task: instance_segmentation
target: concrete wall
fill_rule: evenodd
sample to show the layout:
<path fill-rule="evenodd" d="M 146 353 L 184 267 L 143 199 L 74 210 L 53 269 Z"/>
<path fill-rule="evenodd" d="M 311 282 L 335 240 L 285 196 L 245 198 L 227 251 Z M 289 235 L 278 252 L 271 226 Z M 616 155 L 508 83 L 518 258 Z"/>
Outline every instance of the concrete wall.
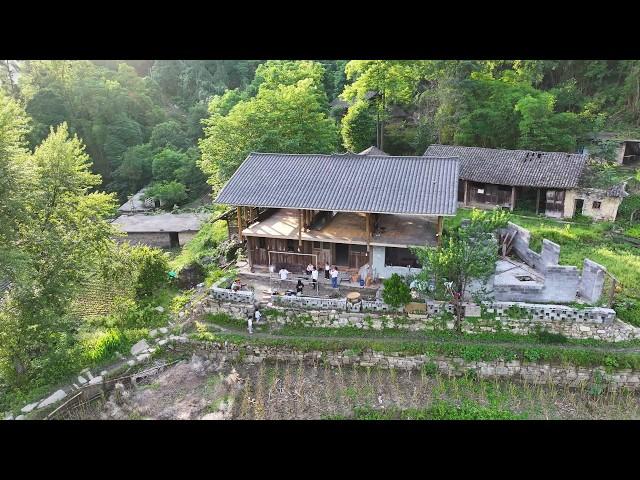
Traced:
<path fill-rule="evenodd" d="M 396 266 L 385 266 L 385 258 L 386 254 L 385 247 L 381 246 L 372 246 L 372 253 L 371 257 L 373 270 L 373 276 L 384 279 L 389 278 L 394 273 L 404 276 L 411 274 L 416 274 L 422 270 L 418 268 L 412 268 L 410 269 L 406 267 Z"/>
<path fill-rule="evenodd" d="M 518 232 L 513 242 L 513 250 L 522 261 L 542 274 L 544 278 L 542 288 L 537 285 L 522 285 L 518 284 L 500 285 L 494 285 L 494 294 L 496 299 L 502 301 L 541 302 L 559 302 L 568 303 L 576 300 L 576 293 L 591 304 L 598 301 L 602 293 L 604 278 L 605 267 L 587 259 L 585 261 L 586 274 L 581 276 L 576 266 L 564 266 L 558 265 L 560 254 L 560 246 L 544 238 L 541 254 L 535 252 L 529 248 L 530 232 L 519 226 L 509 222 L 507 229 Z"/>
<path fill-rule="evenodd" d="M 244 303 L 253 305 L 255 298 L 253 291 L 243 291 L 245 290 L 236 291 L 226 288 L 222 288 L 221 285 L 225 285 L 232 281 L 227 278 L 222 278 L 211 286 L 209 296 L 216 300 L 226 302 L 231 302 Z"/>
<path fill-rule="evenodd" d="M 120 241 L 127 241 L 132 244 L 137 245 L 144 245 L 162 248 L 171 248 L 170 236 L 169 232 L 147 233 L 136 233 L 132 232 L 123 237 L 117 239 Z M 194 231 L 192 232 L 179 232 L 178 237 L 180 246 L 183 246 L 195 236 L 198 233 Z"/>
<path fill-rule="evenodd" d="M 119 238 L 120 241 L 127 241 L 132 244 L 137 245 L 144 245 L 162 248 L 170 248 L 170 237 L 168 233 L 130 233 L 123 237 Z"/>
<path fill-rule="evenodd" d="M 611 197 L 607 196 L 605 191 L 598 189 L 575 189 L 566 191 L 564 209 L 564 217 L 573 217 L 575 213 L 580 213 L 586 216 L 591 217 L 596 220 L 609 221 L 615 221 L 617 214 L 618 208 L 622 200 L 620 197 Z M 575 199 L 583 199 L 584 201 L 582 212 L 576 212 L 575 211 Z M 599 209 L 594 209 L 593 204 L 594 200 L 602 203 Z"/>
<path fill-rule="evenodd" d="M 586 258 L 583 265 L 582 276 L 578 291 L 581 298 L 590 303 L 594 303 L 599 300 L 603 290 L 604 285 L 605 273 L 604 267 Z"/>

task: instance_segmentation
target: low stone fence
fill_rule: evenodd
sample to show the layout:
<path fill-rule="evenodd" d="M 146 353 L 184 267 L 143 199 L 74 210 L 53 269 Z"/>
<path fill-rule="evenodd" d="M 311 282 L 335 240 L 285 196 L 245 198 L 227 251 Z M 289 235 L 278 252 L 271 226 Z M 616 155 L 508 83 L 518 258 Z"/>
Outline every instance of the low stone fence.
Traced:
<path fill-rule="evenodd" d="M 429 366 L 447 376 L 462 376 L 472 372 L 480 378 L 489 378 L 508 379 L 535 384 L 552 384 L 570 387 L 579 387 L 596 383 L 613 389 L 626 388 L 633 390 L 640 390 L 640 372 L 628 369 L 607 372 L 603 367 L 580 367 L 514 360 L 466 361 L 462 358 L 456 357 L 417 355 L 403 355 L 399 353 L 382 353 L 369 350 L 358 353 L 351 351 L 312 351 L 304 352 L 290 347 L 278 346 L 260 346 L 228 344 L 190 340 L 169 347 L 181 351 L 197 351 L 203 353 L 211 360 L 234 360 L 255 364 L 267 361 L 301 362 L 313 365 L 324 364 L 343 367 L 352 366 L 416 370 Z"/>
<path fill-rule="evenodd" d="M 345 298 L 327 298 L 289 295 L 272 295 L 271 298 L 272 303 L 283 306 L 288 306 L 292 308 L 300 308 L 320 310 L 336 310 L 356 312 L 366 311 L 377 312 L 398 311 L 392 307 L 379 300 L 372 301 L 362 300 L 356 303 L 348 303 Z"/>
<path fill-rule="evenodd" d="M 533 334 L 541 330 L 564 335 L 570 338 L 602 340 L 616 342 L 640 338 L 640 330 L 617 319 L 614 310 L 596 307 L 578 308 L 559 305 L 546 305 L 511 302 L 491 302 L 481 305 L 465 304 L 466 315 L 463 320 L 462 330 L 467 333 L 487 333 L 504 331 L 522 335 Z M 401 314 L 396 311 L 351 311 L 344 309 L 331 309 L 330 306 L 344 306 L 335 299 L 314 299 L 310 297 L 279 297 L 284 301 L 274 305 L 268 320 L 276 324 L 300 324 L 305 326 L 331 328 L 351 327 L 378 330 L 389 328 L 417 331 L 454 330 L 453 306 L 445 302 L 430 301 L 426 305 L 426 314 Z M 226 313 L 234 317 L 245 319 L 253 316 L 256 310 L 253 305 L 221 301 L 210 297 L 203 304 L 203 312 L 208 313 Z M 325 304 L 318 301 L 319 308 L 300 307 L 301 303 L 290 299 L 327 300 Z"/>
<path fill-rule="evenodd" d="M 210 296 L 216 299 L 229 302 L 253 304 L 255 299 L 254 292 L 252 291 L 242 291 L 244 290 L 235 291 L 225 288 L 221 288 L 220 285 L 224 285 L 230 281 L 226 278 L 223 278 L 211 286 L 210 291 Z"/>

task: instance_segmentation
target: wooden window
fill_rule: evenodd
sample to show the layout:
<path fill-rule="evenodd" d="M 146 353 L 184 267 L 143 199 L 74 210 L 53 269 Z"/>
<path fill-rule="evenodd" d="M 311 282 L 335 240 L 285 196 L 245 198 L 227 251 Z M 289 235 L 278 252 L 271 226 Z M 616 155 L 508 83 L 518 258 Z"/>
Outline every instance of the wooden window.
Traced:
<path fill-rule="evenodd" d="M 258 237 L 258 248 L 262 249 L 266 249 L 266 239 L 262 237 Z"/>
<path fill-rule="evenodd" d="M 331 244 L 327 242 L 325 242 L 322 244 L 322 248 L 325 250 L 330 250 L 331 248 Z"/>
<path fill-rule="evenodd" d="M 314 241 L 313 244 L 313 248 L 315 249 L 319 249 L 323 248 L 320 246 L 322 246 L 322 242 L 320 242 Z"/>
<path fill-rule="evenodd" d="M 592 204 L 592 208 L 595 209 L 600 209 L 601 207 L 601 202 L 599 201 L 594 201 Z"/>
<path fill-rule="evenodd" d="M 352 244 L 351 247 L 351 252 L 366 252 L 367 248 L 366 245 L 358 245 Z"/>

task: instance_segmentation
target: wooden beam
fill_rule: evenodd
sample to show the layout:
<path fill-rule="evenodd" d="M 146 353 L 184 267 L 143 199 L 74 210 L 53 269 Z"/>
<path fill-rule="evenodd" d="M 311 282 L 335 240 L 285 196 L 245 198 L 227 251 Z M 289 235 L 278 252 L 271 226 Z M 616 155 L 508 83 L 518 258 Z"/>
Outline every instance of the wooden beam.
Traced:
<path fill-rule="evenodd" d="M 441 246 L 442 244 L 443 221 L 443 217 L 438 215 L 437 220 L 437 242 L 438 246 Z"/>
<path fill-rule="evenodd" d="M 303 210 L 299 210 L 299 221 L 298 234 L 299 246 L 299 250 L 302 246 L 302 240 L 301 236 L 302 232 L 303 214 Z"/>
<path fill-rule="evenodd" d="M 238 236 L 240 241 L 244 240 L 243 239 L 242 234 L 242 220 L 241 207 L 237 207 L 237 214 L 238 232 Z"/>
<path fill-rule="evenodd" d="M 516 193 L 515 186 L 512 186 L 511 201 L 510 210 L 513 211 L 515 206 Z"/>
<path fill-rule="evenodd" d="M 537 191 L 536 202 L 536 216 L 539 212 L 539 208 L 540 194 L 540 190 L 538 187 Z"/>
<path fill-rule="evenodd" d="M 368 254 L 370 252 L 370 248 L 371 232 L 371 215 L 370 213 L 366 213 L 365 221 L 366 225 L 366 230 L 367 246 L 367 250 Z"/>
<path fill-rule="evenodd" d="M 464 182 L 464 205 L 467 206 L 468 204 L 468 182 L 466 179 Z"/>

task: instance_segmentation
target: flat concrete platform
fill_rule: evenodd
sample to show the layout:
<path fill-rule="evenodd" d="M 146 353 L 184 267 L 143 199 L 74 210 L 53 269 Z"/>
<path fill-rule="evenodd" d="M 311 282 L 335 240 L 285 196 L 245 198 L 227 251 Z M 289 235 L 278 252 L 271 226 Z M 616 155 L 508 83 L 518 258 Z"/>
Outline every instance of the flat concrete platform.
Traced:
<path fill-rule="evenodd" d="M 436 245 L 437 219 L 433 217 L 414 215 L 381 215 L 379 217 L 380 234 L 374 234 L 370 244 L 377 246 L 389 246 L 403 248 L 410 246 Z M 335 243 L 367 244 L 366 231 L 366 215 L 362 213 L 349 213 L 339 212 L 320 230 L 303 231 L 301 235 L 303 241 L 319 241 Z M 298 239 L 299 212 L 292 209 L 280 209 L 263 221 L 254 223 L 242 231 L 243 235 L 274 238 Z"/>
<path fill-rule="evenodd" d="M 494 279 L 494 287 L 507 286 L 517 286 L 525 288 L 538 289 L 542 289 L 544 283 L 544 279 L 540 273 L 534 270 L 525 264 L 512 259 L 501 259 L 496 262 L 496 269 Z"/>

